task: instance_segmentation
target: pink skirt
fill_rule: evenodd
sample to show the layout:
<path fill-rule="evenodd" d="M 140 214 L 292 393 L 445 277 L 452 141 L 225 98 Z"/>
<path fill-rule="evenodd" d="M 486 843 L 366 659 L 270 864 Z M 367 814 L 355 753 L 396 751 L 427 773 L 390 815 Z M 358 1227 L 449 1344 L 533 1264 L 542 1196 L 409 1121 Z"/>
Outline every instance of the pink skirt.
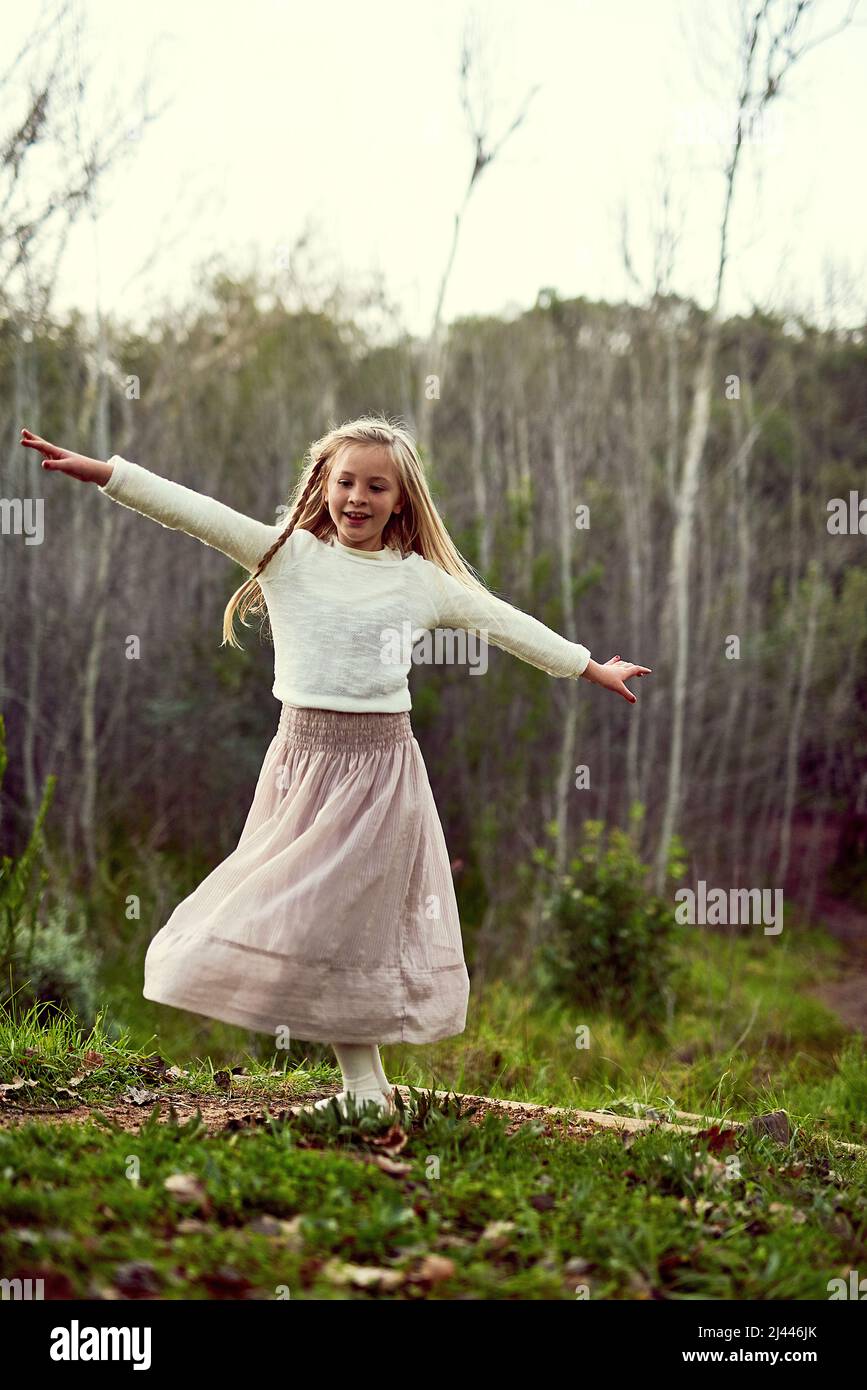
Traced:
<path fill-rule="evenodd" d="M 409 713 L 353 713 L 284 705 L 276 734 L 268 747 L 238 845 L 176 909 L 151 941 L 146 957 L 143 995 L 147 999 L 273 1035 L 279 1047 L 291 1039 L 367 1043 L 430 1043 L 465 1031 L 469 986 L 449 856 L 422 754 L 411 728 Z"/>

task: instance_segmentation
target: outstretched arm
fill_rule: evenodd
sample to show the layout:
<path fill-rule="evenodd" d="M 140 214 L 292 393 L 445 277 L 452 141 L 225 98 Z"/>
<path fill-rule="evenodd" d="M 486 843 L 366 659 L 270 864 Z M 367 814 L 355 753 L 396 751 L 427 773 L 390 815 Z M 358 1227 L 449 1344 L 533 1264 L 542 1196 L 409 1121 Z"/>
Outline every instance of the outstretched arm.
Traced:
<path fill-rule="evenodd" d="M 435 593 L 438 625 L 479 631 L 486 640 L 554 676 L 575 678 L 579 676 L 622 695 L 631 704 L 637 700 L 624 684 L 625 679 L 651 673 L 650 669 L 622 661 L 618 655 L 603 665 L 593 661 L 589 650 L 580 643 L 573 643 L 533 617 L 492 594 L 470 587 L 430 561 L 426 572 Z"/>
<path fill-rule="evenodd" d="M 168 528 L 180 530 L 219 550 L 253 574 L 263 555 L 276 540 L 286 523 L 268 525 L 235 510 L 225 504 L 176 482 L 162 477 L 116 454 L 106 462 L 73 453 L 50 443 L 23 429 L 20 443 L 43 454 L 42 468 L 64 472 L 80 481 L 96 483 L 102 493 L 117 503 L 150 517 Z"/>
<path fill-rule="evenodd" d="M 433 587 L 437 610 L 437 626 L 477 630 L 489 642 L 554 676 L 575 678 L 581 675 L 590 660 L 590 652 L 585 646 L 568 640 L 532 616 L 482 589 L 468 586 L 433 562 L 428 562 L 426 573 Z"/>

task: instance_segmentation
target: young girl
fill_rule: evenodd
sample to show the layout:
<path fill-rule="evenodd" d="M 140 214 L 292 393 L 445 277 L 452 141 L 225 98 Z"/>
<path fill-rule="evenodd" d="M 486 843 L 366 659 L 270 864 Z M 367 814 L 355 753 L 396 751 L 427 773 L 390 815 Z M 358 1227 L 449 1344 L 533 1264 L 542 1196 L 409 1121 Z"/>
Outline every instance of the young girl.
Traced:
<path fill-rule="evenodd" d="M 411 726 L 408 675 L 416 639 L 441 628 L 476 633 L 555 677 L 587 679 L 636 702 L 624 681 L 651 671 L 615 657 L 600 666 L 588 651 L 492 594 L 457 551 L 432 500 L 418 453 L 408 432 L 376 415 L 335 427 L 311 445 L 284 518 L 268 525 L 115 454 L 106 462 L 69 452 L 23 429 L 20 443 L 43 454 L 42 466 L 99 486 L 102 495 L 216 548 L 250 573 L 224 610 L 223 642 L 236 646 L 233 617 L 257 612 L 271 620 L 275 658 L 273 694 L 282 703 L 278 728 L 266 752 L 239 844 L 175 910 L 150 943 L 145 962 L 144 998 L 273 1035 L 282 1046 L 292 1037 L 331 1043 L 344 1079 L 337 1103 L 345 1115 L 347 1096 L 389 1111 L 394 1101 L 378 1052 L 384 1042 L 429 1043 L 464 1032 L 469 986 L 449 857 L 423 758 Z"/>

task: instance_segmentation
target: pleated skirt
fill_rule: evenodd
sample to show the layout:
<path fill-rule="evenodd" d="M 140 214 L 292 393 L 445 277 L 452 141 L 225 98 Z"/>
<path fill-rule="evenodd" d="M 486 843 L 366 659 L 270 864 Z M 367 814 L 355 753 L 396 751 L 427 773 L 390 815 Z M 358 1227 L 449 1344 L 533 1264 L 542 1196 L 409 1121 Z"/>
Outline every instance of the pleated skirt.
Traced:
<path fill-rule="evenodd" d="M 412 731 L 409 713 L 352 713 L 283 704 L 277 731 L 267 749 L 238 845 L 178 906 L 150 943 L 145 960 L 143 994 L 146 999 L 275 1036 L 275 1046 L 286 1046 L 290 1039 L 366 1043 L 430 1043 L 465 1031 L 469 986 L 449 855 L 421 751 Z"/>

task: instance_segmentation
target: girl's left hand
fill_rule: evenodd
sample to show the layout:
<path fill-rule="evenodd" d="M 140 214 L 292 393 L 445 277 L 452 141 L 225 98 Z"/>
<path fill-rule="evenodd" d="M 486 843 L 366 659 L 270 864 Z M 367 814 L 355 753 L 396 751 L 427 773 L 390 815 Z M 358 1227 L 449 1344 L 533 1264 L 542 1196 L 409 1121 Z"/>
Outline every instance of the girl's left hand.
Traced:
<path fill-rule="evenodd" d="M 582 674 L 586 679 L 618 693 L 630 703 L 636 703 L 637 697 L 623 684 L 627 679 L 652 673 L 651 668 L 647 668 L 622 660 L 620 656 L 616 655 L 603 664 L 590 661 Z"/>

